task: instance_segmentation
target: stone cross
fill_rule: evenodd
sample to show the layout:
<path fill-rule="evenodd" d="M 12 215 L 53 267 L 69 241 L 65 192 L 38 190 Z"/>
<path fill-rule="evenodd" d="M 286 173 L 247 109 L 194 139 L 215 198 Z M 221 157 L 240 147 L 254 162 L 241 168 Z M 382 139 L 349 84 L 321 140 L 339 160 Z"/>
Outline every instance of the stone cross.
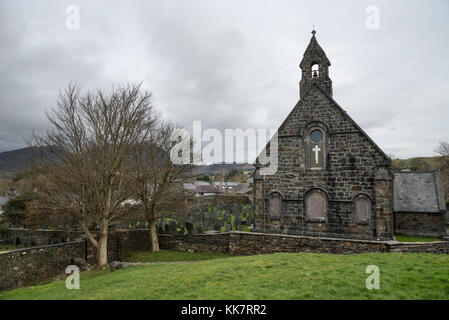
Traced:
<path fill-rule="evenodd" d="M 318 152 L 322 150 L 317 146 L 319 145 L 315 145 L 315 146 L 312 150 L 314 153 L 315 151 L 315 159 L 317 165 L 319 163 L 318 158 Z"/>

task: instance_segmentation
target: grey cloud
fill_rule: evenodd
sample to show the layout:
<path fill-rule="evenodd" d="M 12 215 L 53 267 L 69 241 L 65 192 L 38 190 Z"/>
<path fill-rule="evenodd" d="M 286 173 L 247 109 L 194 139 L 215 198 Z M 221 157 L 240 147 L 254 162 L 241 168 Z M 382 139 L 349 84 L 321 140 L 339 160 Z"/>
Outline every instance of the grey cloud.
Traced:
<path fill-rule="evenodd" d="M 447 57 L 449 45 L 445 39 L 449 30 L 446 17 L 449 12 L 449 4 L 445 1 L 435 1 L 430 5 L 417 1 L 377 1 L 380 11 L 380 30 L 366 30 L 366 7 L 371 2 L 347 1 L 344 7 L 334 1 L 319 1 L 312 4 L 308 1 L 163 1 L 19 1 L 5 0 L 0 5 L 0 105 L 1 111 L 0 152 L 24 146 L 21 138 L 30 134 L 33 128 L 43 131 L 47 128 L 44 111 L 55 104 L 57 91 L 71 81 L 83 83 L 86 89 L 110 88 L 113 83 L 144 80 L 144 86 L 153 92 L 155 105 L 177 123 L 189 128 L 194 120 L 201 120 L 204 128 L 277 128 L 297 102 L 300 73 L 298 64 L 310 38 L 311 25 L 316 25 L 318 40 L 331 61 L 330 75 L 334 83 L 334 98 L 371 136 L 386 152 L 401 157 L 433 155 L 432 148 L 441 140 L 448 140 L 447 120 L 449 116 L 449 81 L 445 73 L 449 68 Z M 65 5 L 74 4 L 80 6 L 81 30 L 65 30 Z"/>

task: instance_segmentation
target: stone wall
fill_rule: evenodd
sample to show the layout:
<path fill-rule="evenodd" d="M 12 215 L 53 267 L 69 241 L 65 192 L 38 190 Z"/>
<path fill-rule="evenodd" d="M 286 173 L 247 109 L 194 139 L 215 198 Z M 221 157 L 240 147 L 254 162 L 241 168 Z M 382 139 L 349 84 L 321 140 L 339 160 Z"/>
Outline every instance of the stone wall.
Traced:
<path fill-rule="evenodd" d="M 446 235 L 447 222 L 446 221 L 446 213 L 432 213 L 410 212 L 395 212 L 394 215 L 395 232 L 398 234 L 402 234 L 412 236 L 419 236 L 442 237 Z"/>
<path fill-rule="evenodd" d="M 45 230 L 37 229 L 33 230 L 20 228 L 10 228 L 9 231 L 9 236 L 13 245 L 18 246 L 23 246 L 27 247 L 38 246 L 43 246 L 53 244 L 58 244 L 71 241 L 82 238 L 84 233 L 80 231 L 78 232 L 70 232 L 59 230 Z"/>
<path fill-rule="evenodd" d="M 449 254 L 449 241 L 402 243 L 392 241 L 375 241 L 351 239 L 331 238 L 322 238 L 302 236 L 273 234 L 264 233 L 230 232 L 231 233 L 191 235 L 159 235 L 161 249 L 166 249 L 184 251 L 194 251 L 225 252 L 234 255 L 244 255 L 263 254 L 279 252 L 308 252 L 342 254 L 352 254 L 372 252 L 408 252 L 444 254 Z"/>
<path fill-rule="evenodd" d="M 73 264 L 76 258 L 85 259 L 85 242 L 81 240 L 72 242 L 14 250 L 6 252 L 0 253 L 0 291 L 28 285 L 36 284 L 41 281 L 49 279 L 59 274 L 64 273 L 67 266 Z"/>
<path fill-rule="evenodd" d="M 389 244 L 388 249 L 389 252 L 402 252 L 421 253 L 444 254 L 449 254 L 449 241 L 439 241 L 437 242 L 424 242 L 402 243 L 395 243 Z"/>
<path fill-rule="evenodd" d="M 186 235 L 160 235 L 159 237 L 160 245 L 162 249 L 182 251 L 207 252 L 220 252 L 225 253 L 229 252 L 230 235 L 231 233 L 220 233 L 216 234 L 208 234 Z"/>
<path fill-rule="evenodd" d="M 350 239 L 324 238 L 297 236 L 259 233 L 258 233 L 230 233 L 229 252 L 235 255 L 245 255 L 260 254 L 280 252 L 308 252 L 323 253 L 346 254 L 352 254 L 370 252 L 386 252 L 388 243 L 389 242 L 356 240 Z"/>

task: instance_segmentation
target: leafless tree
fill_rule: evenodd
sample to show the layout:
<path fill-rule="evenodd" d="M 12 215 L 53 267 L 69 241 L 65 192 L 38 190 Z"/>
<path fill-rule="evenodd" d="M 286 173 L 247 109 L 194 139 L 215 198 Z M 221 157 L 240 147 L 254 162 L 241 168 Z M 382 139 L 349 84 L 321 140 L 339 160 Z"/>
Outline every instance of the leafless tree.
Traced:
<path fill-rule="evenodd" d="M 445 190 L 446 199 L 448 199 L 449 195 L 449 143 L 447 142 L 440 142 L 438 146 L 433 151 L 440 155 L 439 168 L 440 168 L 443 186 L 444 192 Z"/>
<path fill-rule="evenodd" d="M 122 203 L 133 195 L 130 173 L 131 155 L 135 154 L 135 148 L 141 143 L 145 141 L 150 133 L 154 119 L 154 113 L 149 92 L 142 92 L 140 84 L 113 87 L 110 93 L 99 90 L 82 94 L 80 85 L 70 84 L 66 89 L 60 92 L 57 105 L 46 115 L 52 127 L 44 136 L 34 136 L 32 144 L 40 150 L 51 150 L 52 157 L 44 157 L 46 170 L 43 170 L 52 180 L 57 187 L 52 189 L 53 206 L 66 209 L 70 206 L 76 208 L 81 227 L 97 250 L 97 266 L 102 267 L 107 264 L 107 243 L 109 228 L 112 222 L 118 219 L 123 213 Z M 93 224 L 100 230 L 97 238 L 89 228 Z M 60 170 L 52 171 L 51 166 L 58 166 Z"/>
<path fill-rule="evenodd" d="M 163 121 L 159 119 L 157 125 L 151 128 L 151 134 L 147 135 L 147 139 L 135 150 L 134 161 L 134 168 L 132 176 L 134 180 L 135 195 L 148 223 L 150 238 L 150 251 L 153 252 L 159 251 L 159 244 L 157 235 L 156 224 L 160 211 L 168 207 L 173 206 L 172 210 L 177 211 L 178 216 L 182 211 L 187 210 L 188 205 L 182 206 L 185 202 L 180 198 L 183 198 L 183 193 L 180 187 L 182 182 L 187 179 L 193 167 L 190 163 L 191 154 L 185 155 L 188 158 L 180 164 L 173 163 L 170 156 L 174 142 L 172 140 L 175 128 L 173 124 L 167 121 Z"/>
<path fill-rule="evenodd" d="M 447 142 L 440 142 L 438 146 L 434 149 L 434 153 L 435 152 L 438 154 L 443 157 L 449 157 L 449 143 Z"/>

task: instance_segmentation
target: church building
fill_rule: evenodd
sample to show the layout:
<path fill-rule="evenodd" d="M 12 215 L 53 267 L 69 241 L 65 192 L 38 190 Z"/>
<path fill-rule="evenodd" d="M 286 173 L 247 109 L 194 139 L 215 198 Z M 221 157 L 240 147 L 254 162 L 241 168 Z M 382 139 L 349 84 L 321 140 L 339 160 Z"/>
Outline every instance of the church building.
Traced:
<path fill-rule="evenodd" d="M 301 98 L 276 132 L 278 160 L 276 173 L 266 175 L 261 174 L 262 165 L 257 159 L 254 177 L 254 203 L 255 227 L 253 231 L 327 237 L 379 240 L 393 240 L 394 216 L 393 182 L 394 178 L 390 159 L 362 129 L 338 104 L 333 98 L 332 82 L 329 75 L 330 61 L 317 41 L 314 29 L 312 37 L 299 66 L 303 72 L 299 85 Z M 269 148 L 268 144 L 263 152 L 267 152 Z"/>

